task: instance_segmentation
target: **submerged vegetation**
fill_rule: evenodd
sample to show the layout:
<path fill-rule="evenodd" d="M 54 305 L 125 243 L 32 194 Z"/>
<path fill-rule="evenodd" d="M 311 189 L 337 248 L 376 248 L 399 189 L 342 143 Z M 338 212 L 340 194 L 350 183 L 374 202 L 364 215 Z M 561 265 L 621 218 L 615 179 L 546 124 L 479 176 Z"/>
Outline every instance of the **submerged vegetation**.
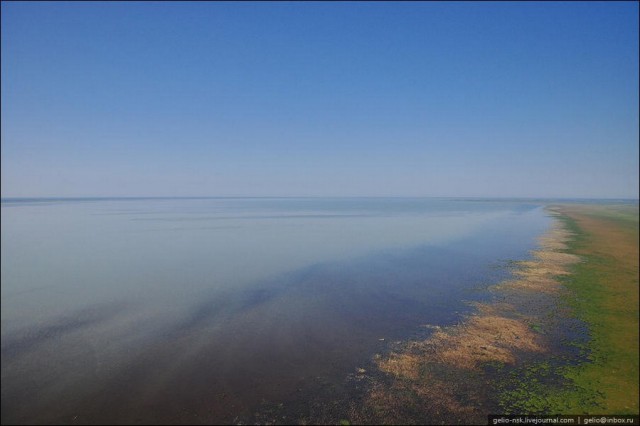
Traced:
<path fill-rule="evenodd" d="M 510 412 L 575 414 L 583 413 L 638 414 L 638 307 L 638 209 L 630 206 L 609 207 L 595 206 L 564 206 L 557 209 L 559 219 L 574 236 L 567 244 L 567 252 L 578 254 L 583 261 L 572 266 L 570 274 L 558 278 L 567 291 L 563 293 L 563 302 L 571 308 L 572 315 L 586 324 L 589 338 L 583 342 L 569 342 L 580 350 L 582 363 L 562 363 L 551 369 L 545 360 L 512 371 L 509 378 L 501 382 L 501 405 Z"/>
<path fill-rule="evenodd" d="M 491 288 L 496 297 L 492 303 L 476 303 L 476 313 L 454 326 L 443 329 L 433 326 L 433 333 L 426 340 L 409 342 L 375 361 L 383 377 L 372 381 L 368 395 L 351 414 L 351 422 L 414 423 L 483 423 L 487 413 L 523 414 L 638 414 L 638 207 L 573 206 L 550 207 L 557 219 L 555 229 L 542 238 L 532 260 L 513 263 L 513 279 Z"/>

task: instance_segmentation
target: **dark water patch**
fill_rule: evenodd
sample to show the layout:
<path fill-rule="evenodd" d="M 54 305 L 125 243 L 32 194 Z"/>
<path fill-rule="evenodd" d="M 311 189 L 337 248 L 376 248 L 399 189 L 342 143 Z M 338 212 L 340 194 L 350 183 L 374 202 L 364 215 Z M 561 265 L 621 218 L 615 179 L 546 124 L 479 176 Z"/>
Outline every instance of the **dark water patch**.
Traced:
<path fill-rule="evenodd" d="M 22 290 L 14 291 L 3 291 L 2 298 L 6 300 L 7 299 L 32 293 L 47 291 L 51 291 L 55 292 L 57 290 L 56 286 L 52 285 L 47 285 L 45 286 L 41 286 Z"/>
<path fill-rule="evenodd" d="M 265 302 L 278 296 L 285 289 L 278 287 L 268 287 L 264 288 L 253 288 L 240 292 L 219 292 L 214 296 L 207 298 L 190 309 L 185 318 L 175 324 L 172 328 L 172 332 L 178 334 L 207 326 L 223 318 L 227 320 L 255 306 Z"/>
<path fill-rule="evenodd" d="M 495 282 L 502 274 L 483 267 L 483 258 L 477 258 L 475 264 L 462 267 L 456 262 L 460 255 L 456 250 L 430 247 L 420 247 L 401 254 L 384 253 L 349 262 L 339 262 L 316 264 L 261 283 L 241 292 L 217 292 L 192 308 L 186 319 L 176 324 L 176 330 L 182 331 L 211 324 L 223 317 L 229 319 L 246 311 L 250 311 L 260 305 L 272 302 L 277 304 L 281 315 L 293 308 L 280 302 L 283 297 L 296 298 L 297 304 L 304 303 L 311 305 L 307 315 L 324 308 L 328 314 L 343 317 L 347 323 L 380 330 L 391 327 L 401 329 L 410 324 L 415 325 L 425 321 L 437 323 L 450 322 L 467 308 L 460 297 L 469 293 L 468 284 L 472 278 L 483 279 L 486 283 Z M 466 255 L 465 264 L 471 260 Z"/>
<path fill-rule="evenodd" d="M 102 347 L 96 348 L 92 340 L 93 331 L 114 320 L 122 313 L 130 309 L 132 305 L 121 303 L 95 305 L 58 318 L 45 326 L 36 326 L 2 335 L 2 381 L 1 414 L 2 424 L 57 423 L 52 415 L 66 409 L 72 409 L 74 403 L 78 403 L 81 395 L 88 389 L 95 387 L 99 382 L 98 371 L 102 363 L 101 354 L 106 349 Z"/>
<path fill-rule="evenodd" d="M 65 315 L 53 320 L 49 324 L 42 326 L 36 326 L 2 335 L 1 353 L 4 367 L 5 362 L 9 361 L 25 353 L 36 349 L 49 341 L 61 338 L 62 336 L 89 328 L 112 319 L 125 309 L 126 305 L 122 303 L 112 303 L 114 304 L 98 305 L 82 309 L 70 315 Z"/>

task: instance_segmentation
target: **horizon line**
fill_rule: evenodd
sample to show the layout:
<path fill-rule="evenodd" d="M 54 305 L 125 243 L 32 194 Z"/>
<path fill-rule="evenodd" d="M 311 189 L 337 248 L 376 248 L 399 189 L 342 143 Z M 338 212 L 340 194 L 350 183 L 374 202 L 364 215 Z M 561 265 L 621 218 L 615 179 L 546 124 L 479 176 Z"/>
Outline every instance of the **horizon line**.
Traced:
<path fill-rule="evenodd" d="M 428 199 L 474 199 L 489 200 L 493 199 L 508 200 L 613 200 L 640 201 L 638 197 L 634 198 L 630 197 L 560 197 L 538 196 L 408 196 L 386 195 L 373 196 L 357 195 L 323 195 L 317 196 L 301 195 L 279 196 L 262 196 L 250 195 L 228 196 L 173 196 L 168 195 L 164 196 L 36 196 L 0 197 L 0 201 L 49 200 L 122 200 L 149 199 L 256 199 L 307 198 L 397 198 L 417 199 L 419 198 Z"/>

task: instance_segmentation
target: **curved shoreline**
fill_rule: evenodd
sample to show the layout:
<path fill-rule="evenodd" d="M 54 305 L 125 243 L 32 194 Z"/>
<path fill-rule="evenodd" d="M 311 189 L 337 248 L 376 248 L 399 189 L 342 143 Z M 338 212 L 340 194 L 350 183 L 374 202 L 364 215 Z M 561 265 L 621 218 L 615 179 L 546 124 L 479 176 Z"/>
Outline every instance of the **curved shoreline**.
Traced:
<path fill-rule="evenodd" d="M 567 242 L 574 236 L 556 216 L 552 227 L 538 239 L 538 248 L 532 251 L 532 260 L 514 262 L 513 277 L 489 288 L 497 296 L 493 302 L 475 303 L 476 312 L 463 318 L 457 325 L 441 328 L 433 325 L 434 333 L 425 340 L 406 342 L 402 347 L 375 361 L 380 372 L 384 373 L 381 380 L 373 380 L 370 390 L 358 408 L 352 407 L 350 420 L 355 423 L 456 423 L 486 423 L 486 414 L 505 411 L 491 388 L 498 383 L 490 377 L 492 369 L 521 365 L 523 360 L 533 357 L 549 356 L 554 344 L 545 329 L 549 325 L 544 325 L 551 305 L 557 303 L 562 286 L 557 277 L 571 274 L 571 267 L 581 261 L 577 255 L 566 253 Z M 531 309 L 528 301 L 533 295 L 542 300 L 540 307 Z"/>

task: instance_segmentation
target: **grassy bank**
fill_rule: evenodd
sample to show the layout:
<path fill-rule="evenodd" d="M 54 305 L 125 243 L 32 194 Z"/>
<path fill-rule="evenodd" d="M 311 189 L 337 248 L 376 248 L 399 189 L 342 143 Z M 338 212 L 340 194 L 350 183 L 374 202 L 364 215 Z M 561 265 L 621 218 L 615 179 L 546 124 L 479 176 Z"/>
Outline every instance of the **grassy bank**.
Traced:
<path fill-rule="evenodd" d="M 567 297 L 577 316 L 589 325 L 591 338 L 588 347 L 591 353 L 591 362 L 570 369 L 565 373 L 574 380 L 576 386 L 600 395 L 595 402 L 600 406 L 587 411 L 595 412 L 599 408 L 608 413 L 638 413 L 639 340 L 638 257 L 638 207 L 564 206 L 559 209 L 567 225 L 577 236 L 569 245 L 570 251 L 581 256 L 585 262 L 576 265 L 572 275 L 565 279 L 565 284 L 572 294 Z"/>
<path fill-rule="evenodd" d="M 502 406 L 511 411 L 574 414 L 581 413 L 638 414 L 639 337 L 638 264 L 638 206 L 602 206 L 566 205 L 552 208 L 567 229 L 574 234 L 566 251 L 580 256 L 583 261 L 571 267 L 571 274 L 559 278 L 567 290 L 563 301 L 571 307 L 573 315 L 585 322 L 588 328 L 589 338 L 582 349 L 588 357 L 586 362 L 566 364 L 551 371 L 546 362 L 529 365 L 513 376 L 555 376 L 563 379 L 562 386 L 528 382 L 526 388 L 512 389 L 502 394 Z"/>

